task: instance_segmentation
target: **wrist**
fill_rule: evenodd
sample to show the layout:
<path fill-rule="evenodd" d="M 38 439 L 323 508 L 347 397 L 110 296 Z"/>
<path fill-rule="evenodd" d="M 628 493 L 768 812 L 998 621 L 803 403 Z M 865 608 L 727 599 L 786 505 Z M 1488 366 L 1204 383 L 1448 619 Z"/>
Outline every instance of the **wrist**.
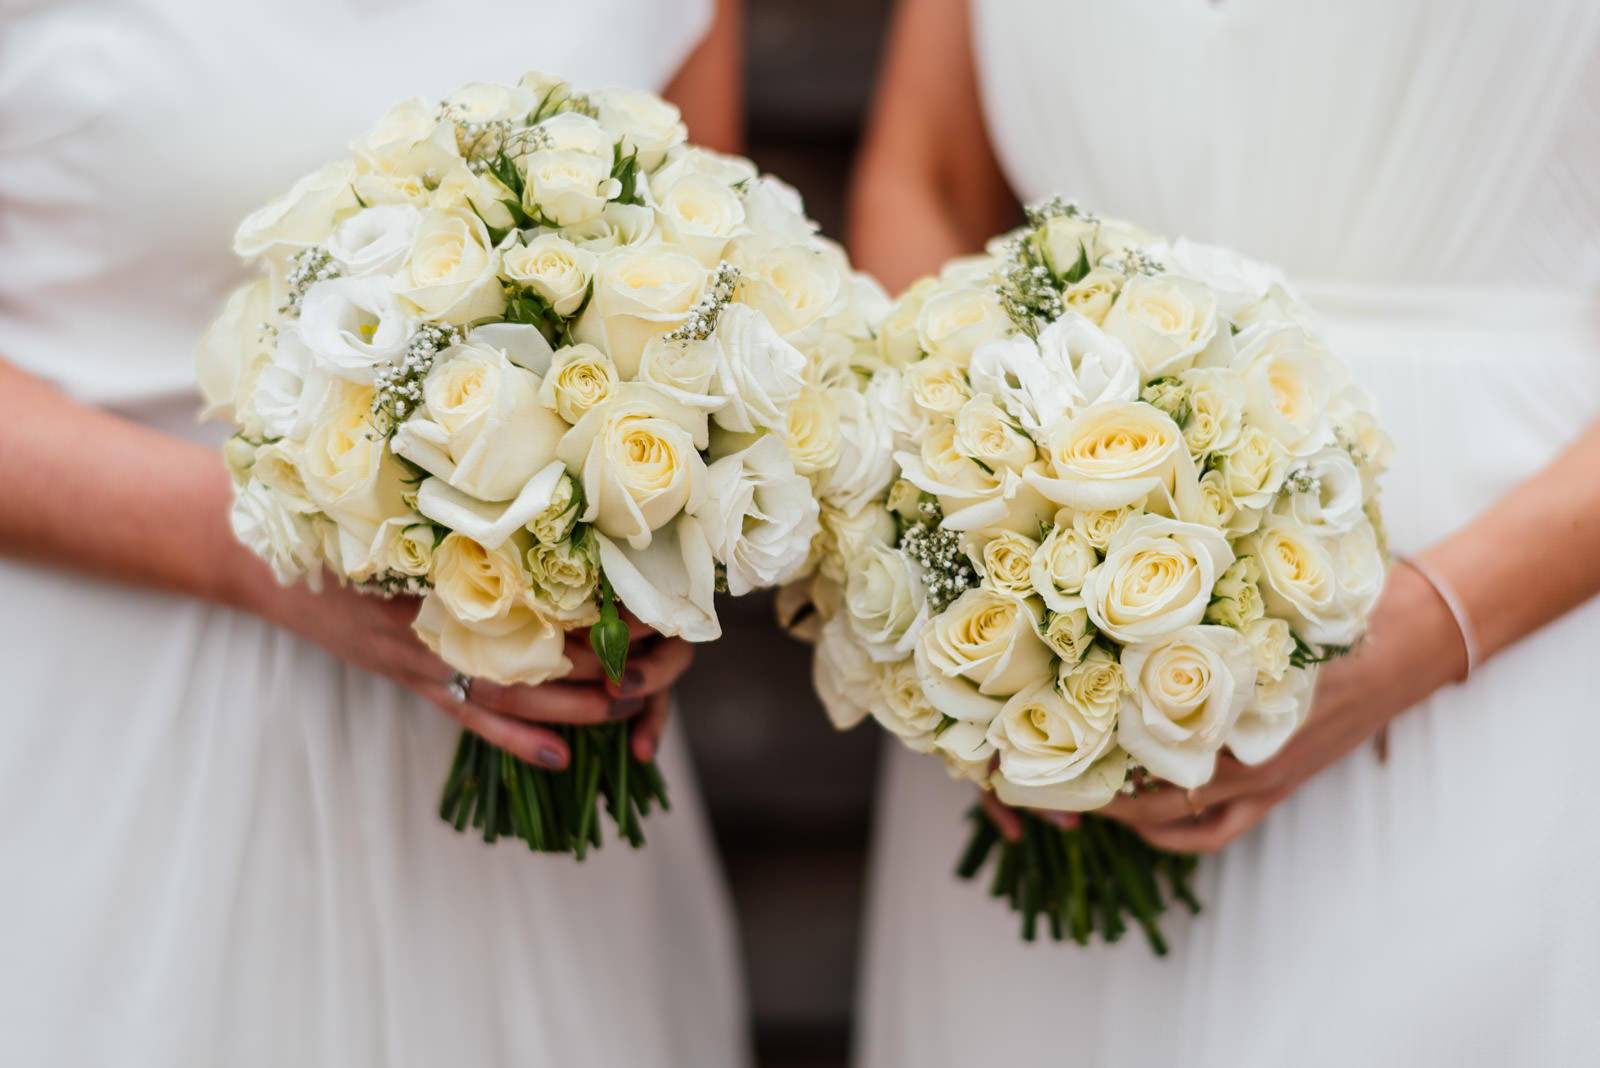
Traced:
<path fill-rule="evenodd" d="M 1465 679 L 1468 669 L 1468 641 L 1454 610 L 1431 578 L 1416 567 L 1397 561 L 1392 569 L 1380 605 L 1375 637 L 1393 652 L 1392 663 L 1405 689 L 1415 690 L 1415 699 L 1419 700 L 1438 689 Z"/>

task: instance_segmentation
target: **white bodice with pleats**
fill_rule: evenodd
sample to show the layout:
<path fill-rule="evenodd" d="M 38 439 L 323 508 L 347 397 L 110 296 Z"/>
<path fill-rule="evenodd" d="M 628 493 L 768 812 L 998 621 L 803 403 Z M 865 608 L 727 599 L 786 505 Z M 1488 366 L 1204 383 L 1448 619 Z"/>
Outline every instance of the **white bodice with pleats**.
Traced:
<path fill-rule="evenodd" d="M 1219 0 L 974 0 L 973 43 L 990 141 L 1015 192 L 1029 202 L 1055 193 L 1159 231 L 1227 245 L 1282 265 L 1313 305 L 1329 342 L 1375 397 L 1398 450 L 1382 499 L 1393 546 L 1414 552 L 1458 529 L 1547 463 L 1600 416 L 1600 6 L 1585 0 Z M 1201 916 L 1169 916 L 1173 955 L 1158 962 L 1136 937 L 1114 946 L 1021 945 L 1014 914 L 951 874 L 972 795 L 931 760 L 893 747 L 877 830 L 859 1060 L 869 1068 L 1011 1063 L 1203 1068 L 1482 1066 L 1600 1063 L 1590 1004 L 1600 985 L 1600 920 L 1577 890 L 1600 882 L 1600 793 L 1591 786 L 1600 737 L 1589 667 L 1600 632 L 1600 603 L 1590 603 L 1495 658 L 1467 686 L 1446 688 L 1392 722 L 1387 764 L 1364 746 L 1305 785 L 1249 835 L 1200 867 Z"/>
<path fill-rule="evenodd" d="M 648 849 L 636 855 L 614 842 L 582 864 L 454 834 L 435 813 L 457 728 L 427 703 L 254 618 L 216 607 L 0 560 L 0 1064 L 38 1066 L 487 1066 L 738 1065 L 746 1062 L 742 1002 L 727 904 L 681 740 L 671 734 L 662 755 L 675 808 L 647 821 Z M 450 4 L 397 0 L 0 0 L 0 355 L 77 397 L 178 435 L 214 439 L 225 431 L 197 426 L 192 364 L 197 339 L 246 270 L 229 251 L 237 220 L 334 155 L 402 98 L 439 96 L 467 80 L 513 81 L 529 68 L 559 72 L 584 85 L 664 86 L 707 29 L 709 0 L 465 0 Z"/>

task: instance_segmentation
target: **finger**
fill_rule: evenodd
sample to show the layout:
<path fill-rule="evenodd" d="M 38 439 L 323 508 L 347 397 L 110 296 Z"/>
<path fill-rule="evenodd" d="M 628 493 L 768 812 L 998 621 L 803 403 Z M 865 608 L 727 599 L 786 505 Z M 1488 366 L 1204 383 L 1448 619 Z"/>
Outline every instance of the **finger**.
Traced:
<path fill-rule="evenodd" d="M 1198 820 L 1188 820 L 1141 830 L 1141 836 L 1158 848 L 1174 852 L 1210 854 L 1220 851 L 1254 828 L 1271 808 L 1271 802 L 1264 799 L 1253 798 L 1227 803 L 1214 808 Z"/>
<path fill-rule="evenodd" d="M 423 695 L 468 730 L 494 745 L 533 765 L 553 770 L 561 770 L 567 766 L 570 756 L 565 742 L 556 734 L 541 727 L 489 711 L 471 702 L 457 702 L 444 687 L 427 687 L 422 690 Z"/>
<path fill-rule="evenodd" d="M 986 813 L 996 826 L 1003 838 L 1011 842 L 1020 841 L 1023 835 L 1021 813 L 1003 804 L 992 792 L 985 790 L 980 794 L 980 801 Z"/>
<path fill-rule="evenodd" d="M 605 672 L 600 660 L 594 652 L 585 633 L 569 633 L 564 653 L 573 666 L 571 672 L 562 678 L 567 681 L 582 681 L 597 682 L 605 678 Z"/>
<path fill-rule="evenodd" d="M 659 749 L 659 742 L 670 715 L 671 705 L 671 695 L 664 692 L 654 695 L 647 703 L 646 708 L 633 727 L 630 744 L 635 758 L 643 763 L 651 763 Z"/>
<path fill-rule="evenodd" d="M 643 710 L 643 700 L 636 698 L 615 699 L 597 684 L 554 681 L 536 685 L 503 686 L 481 680 L 473 680 L 469 689 L 470 702 L 493 712 L 531 722 L 575 724 L 594 724 L 635 715 Z"/>
<path fill-rule="evenodd" d="M 630 657 L 619 683 L 606 682 L 606 689 L 617 697 L 648 697 L 666 691 L 688 668 L 692 662 L 694 653 L 693 646 L 681 639 L 665 639 L 647 651 Z"/>
<path fill-rule="evenodd" d="M 1194 809 L 1203 807 L 1202 795 L 1197 791 L 1195 796 L 1198 803 L 1191 805 L 1191 800 L 1186 791 L 1174 786 L 1166 785 L 1153 792 L 1146 792 L 1133 796 L 1119 796 L 1097 812 L 1136 829 L 1161 825 L 1188 819 Z"/>
<path fill-rule="evenodd" d="M 1080 814 L 1075 812 L 1040 809 L 1029 809 L 1032 814 L 1064 831 L 1074 830 L 1080 822 Z"/>
<path fill-rule="evenodd" d="M 642 622 L 632 613 L 624 607 L 619 614 L 628 628 L 630 638 L 630 642 L 660 636 L 656 629 Z"/>

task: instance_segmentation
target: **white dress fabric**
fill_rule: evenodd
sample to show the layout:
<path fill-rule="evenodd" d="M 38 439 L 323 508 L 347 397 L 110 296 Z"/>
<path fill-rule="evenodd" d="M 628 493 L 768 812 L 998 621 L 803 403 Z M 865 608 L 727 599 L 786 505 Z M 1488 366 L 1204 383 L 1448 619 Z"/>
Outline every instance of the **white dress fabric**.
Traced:
<path fill-rule="evenodd" d="M 1158 230 L 1219 243 L 1284 266 L 1320 314 L 1327 338 L 1371 392 L 1399 448 L 1382 500 L 1395 549 L 1418 550 L 1456 530 L 1558 454 L 1600 414 L 1600 6 L 1581 0 L 1503 0 L 1475 5 L 1403 0 L 1168 0 L 1151 4 L 980 0 L 973 8 L 975 50 L 990 136 L 1012 185 L 1025 201 L 1059 193 Z M 1158 961 L 1135 932 L 1116 945 L 1021 944 L 1016 915 L 952 873 L 973 795 L 932 760 L 892 747 L 877 827 L 859 1061 L 870 1068 L 1006 1064 L 1210 1068 L 1450 1065 L 1454 1067 L 1599 1063 L 1600 919 L 1586 890 L 1600 883 L 1600 798 L 1593 771 L 1600 735 L 1592 675 L 1600 606 L 1594 601 L 1488 662 L 1467 686 L 1447 688 L 1393 722 L 1386 765 L 1366 746 L 1314 779 L 1198 874 L 1203 914 L 1168 913 L 1171 956 Z"/>
<path fill-rule="evenodd" d="M 431 705 L 263 622 L 219 607 L 0 561 L 0 1063 L 17 1066 L 207 1068 L 242 1066 L 730 1066 L 748 1063 L 731 916 L 681 739 L 670 733 L 662 755 L 674 810 L 649 817 L 643 853 L 612 841 L 582 864 L 453 833 L 435 811 L 458 731 Z M 0 354 L 85 400 L 180 435 L 198 436 L 191 367 L 197 338 L 244 272 L 229 251 L 236 221 L 336 153 L 402 98 L 440 95 L 469 80 L 512 81 L 527 69 L 556 70 L 585 85 L 664 86 L 710 24 L 703 0 L 471 0 L 449 4 L 292 0 L 247 4 L 182 1 L 0 3 Z"/>

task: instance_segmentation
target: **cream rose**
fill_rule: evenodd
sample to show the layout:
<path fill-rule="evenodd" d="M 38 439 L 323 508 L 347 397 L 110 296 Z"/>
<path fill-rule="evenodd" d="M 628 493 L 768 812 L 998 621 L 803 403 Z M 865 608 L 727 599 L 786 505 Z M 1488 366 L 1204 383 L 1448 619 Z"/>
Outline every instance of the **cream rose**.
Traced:
<path fill-rule="evenodd" d="M 1033 594 L 1031 571 L 1038 543 L 1016 532 L 1003 530 L 976 538 L 974 560 L 986 585 L 999 592 L 1025 597 Z"/>
<path fill-rule="evenodd" d="M 1258 670 L 1258 678 L 1264 681 L 1276 681 L 1282 678 L 1290 668 L 1292 655 L 1295 649 L 1295 642 L 1287 621 L 1275 617 L 1257 618 L 1240 628 L 1250 649 Z"/>
<path fill-rule="evenodd" d="M 917 323 L 923 304 L 939 287 L 938 280 L 931 278 L 923 278 L 914 283 L 894 305 L 878 327 L 878 351 L 883 361 L 891 367 L 906 369 L 921 359 L 923 352 L 917 330 Z"/>
<path fill-rule="evenodd" d="M 1315 672 L 1304 669 L 1289 669 L 1277 680 L 1258 682 L 1251 699 L 1228 734 L 1227 746 L 1235 757 L 1246 764 L 1259 764 L 1276 755 L 1292 735 L 1307 720 L 1314 695 Z"/>
<path fill-rule="evenodd" d="M 559 316 L 571 316 L 579 309 L 585 297 L 596 266 L 594 254 L 578 247 L 559 235 L 543 234 L 524 244 L 513 245 L 505 250 L 503 257 L 503 270 L 506 277 L 530 288 L 550 305 Z"/>
<path fill-rule="evenodd" d="M 551 496 L 546 508 L 527 523 L 526 527 L 541 544 L 554 545 L 567 540 L 572 534 L 578 519 L 580 501 L 577 490 L 577 480 L 563 468 L 561 477 L 551 492 Z"/>
<path fill-rule="evenodd" d="M 825 471 L 839 461 L 841 445 L 841 422 L 839 408 L 832 391 L 806 386 L 797 395 L 786 413 L 783 434 L 796 468 L 802 474 L 815 475 Z"/>
<path fill-rule="evenodd" d="M 543 379 L 538 396 L 541 404 L 552 410 L 569 423 L 576 423 L 591 409 L 603 403 L 615 394 L 619 385 L 619 377 L 609 357 L 591 344 L 580 343 L 556 350 L 549 373 Z"/>
<path fill-rule="evenodd" d="M 1061 659 L 1063 666 L 1069 668 L 1081 661 L 1091 648 L 1094 633 L 1086 610 L 1081 607 L 1081 599 L 1070 599 L 1080 602 L 1080 606 L 1061 612 L 1051 611 L 1040 631 L 1041 638 Z"/>
<path fill-rule="evenodd" d="M 1248 423 L 1262 428 L 1295 457 L 1306 457 L 1332 443 L 1332 426 L 1329 414 L 1344 385 L 1344 370 L 1328 351 L 1297 326 L 1280 324 L 1259 324 L 1245 329 L 1236 339 L 1237 353 L 1232 366 L 1243 376 L 1247 398 L 1245 414 Z"/>
<path fill-rule="evenodd" d="M 930 413 L 952 417 L 965 405 L 971 395 L 962 369 L 951 360 L 935 357 L 914 364 L 904 373 L 904 383 L 910 399 L 920 408 Z"/>
<path fill-rule="evenodd" d="M 1273 503 L 1289 471 L 1290 457 L 1280 442 L 1256 426 L 1246 426 L 1234 447 L 1221 458 L 1220 470 L 1225 486 L 1237 509 L 1254 510 L 1264 509 Z"/>
<path fill-rule="evenodd" d="M 1273 515 L 1264 519 L 1259 533 L 1240 547 L 1254 555 L 1262 572 L 1261 589 L 1268 613 L 1286 618 L 1299 636 L 1311 643 L 1342 645 L 1351 643 L 1359 636 L 1370 607 L 1369 598 L 1346 599 L 1340 585 L 1340 567 L 1327 543 L 1291 520 Z M 1371 559 L 1380 577 L 1382 566 L 1373 538 L 1369 543 Z"/>
<path fill-rule="evenodd" d="M 819 507 L 808 480 L 795 471 L 786 446 L 779 437 L 764 435 L 742 451 L 717 460 L 708 468 L 706 501 L 695 514 L 700 519 L 715 558 L 723 564 L 729 593 L 737 595 L 787 582 L 807 563 L 813 538 L 819 533 Z"/>
<path fill-rule="evenodd" d="M 486 503 L 517 499 L 532 478 L 551 463 L 567 424 L 539 403 L 539 376 L 510 362 L 505 351 L 471 340 L 438 353 L 423 385 L 423 406 L 399 426 L 392 440 L 391 449 L 460 491 Z"/>
<path fill-rule="evenodd" d="M 897 549 L 868 543 L 860 546 L 847 567 L 845 583 L 845 603 L 852 629 L 868 653 L 875 661 L 888 662 L 904 658 L 918 639 L 928 619 L 928 606 L 921 568 Z"/>
<path fill-rule="evenodd" d="M 1031 587 L 1053 612 L 1065 612 L 1078 602 L 1076 596 L 1082 589 L 1086 576 L 1099 562 L 1098 554 L 1086 536 L 1071 526 L 1062 526 L 1059 521 L 1037 548 L 1030 562 L 1029 579 Z"/>
<path fill-rule="evenodd" d="M 604 155 L 578 150 L 543 149 L 523 158 L 524 177 L 523 208 L 530 216 L 556 227 L 581 225 L 599 216 L 609 201 L 615 199 L 623 192 L 619 181 L 611 176 L 612 162 L 609 153 Z"/>
<path fill-rule="evenodd" d="M 914 751 L 926 753 L 934 750 L 936 737 L 945 720 L 943 714 L 928 701 L 913 662 L 908 659 L 882 666 L 878 689 L 872 702 L 871 713 L 874 719 Z"/>
<path fill-rule="evenodd" d="M 1072 529 L 1098 551 L 1104 553 L 1112 539 L 1125 522 L 1135 514 L 1134 509 L 1126 506 L 1118 509 L 1078 511 L 1071 514 Z"/>
<path fill-rule="evenodd" d="M 526 118 L 536 107 L 538 102 L 534 92 L 523 86 L 508 86 L 492 83 L 473 82 L 463 86 L 448 95 L 443 102 L 445 112 L 454 121 L 471 124 L 487 124 Z"/>
<path fill-rule="evenodd" d="M 1032 611 L 1023 599 L 980 587 L 964 593 L 929 623 L 918 645 L 935 672 L 945 680 L 969 682 L 983 698 L 1007 697 L 1049 675 L 1051 652 L 1038 637 Z M 930 692 L 930 700 L 957 719 L 987 719 L 994 708 L 986 703 L 941 700 L 947 689 L 940 686 L 940 692 Z"/>
<path fill-rule="evenodd" d="M 947 290 L 929 299 L 918 312 L 916 328 L 919 346 L 923 351 L 952 361 L 960 367 L 965 367 L 976 348 L 985 342 L 1011 334 L 1013 327 L 993 289 L 973 287 Z"/>
<path fill-rule="evenodd" d="M 577 542 L 565 541 L 550 545 L 537 543 L 525 550 L 524 559 L 534 592 L 565 625 L 580 625 L 595 615 L 594 598 L 599 576 L 598 551 L 588 538 Z"/>
<path fill-rule="evenodd" d="M 365 135 L 350 146 L 365 168 L 377 173 L 365 177 L 394 177 L 416 181 L 427 171 L 442 172 L 460 160 L 453 124 L 438 122 L 438 103 L 418 97 L 398 103 Z M 369 204 L 374 202 L 362 194 Z"/>
<path fill-rule="evenodd" d="M 1086 608 L 1096 626 L 1111 637 L 1124 643 L 1153 641 L 1202 620 L 1216 580 L 1233 558 L 1227 538 L 1212 528 L 1145 514 L 1128 520 L 1111 540 L 1103 561 L 1083 578 L 1082 593 Z"/>
<path fill-rule="evenodd" d="M 1041 680 L 1010 698 L 989 726 L 988 739 L 999 755 L 999 774 L 1012 785 L 1024 787 L 1055 786 L 1081 777 L 1116 745 L 1116 716 L 1098 708 L 1081 708 L 1056 688 L 1054 678 Z"/>
<path fill-rule="evenodd" d="M 1121 662 L 1101 645 L 1091 645 L 1076 664 L 1062 663 L 1059 672 L 1059 684 L 1063 693 L 1078 706 L 1088 710 L 1097 717 L 1110 717 L 1117 714 L 1130 687 Z"/>
<path fill-rule="evenodd" d="M 1050 430 L 1045 441 L 1043 471 L 1032 469 L 1024 476 L 1048 500 L 1078 510 L 1109 510 L 1134 504 L 1159 491 L 1174 491 L 1183 465 L 1188 465 L 1188 474 L 1193 474 L 1180 429 L 1167 414 L 1147 404 L 1115 402 L 1089 407 Z"/>
<path fill-rule="evenodd" d="M 269 252 L 285 254 L 313 246 L 325 240 L 341 215 L 359 207 L 351 183 L 356 174 L 353 162 L 345 160 L 329 164 L 299 179 L 287 192 L 245 218 L 234 233 L 234 252 L 241 257 L 250 258 Z"/>
<path fill-rule="evenodd" d="M 881 701 L 879 682 L 883 670 L 868 656 L 865 648 L 857 637 L 847 616 L 841 613 L 828 620 L 820 629 L 812 661 L 813 687 L 836 729 L 847 729 L 858 725 Z"/>
<path fill-rule="evenodd" d="M 505 294 L 498 276 L 499 255 L 492 247 L 486 227 L 474 214 L 458 211 L 427 212 L 417 226 L 408 261 L 397 277 L 398 291 L 431 318 L 460 325 L 498 316 L 505 310 Z"/>
<path fill-rule="evenodd" d="M 1227 740 L 1253 692 L 1257 673 L 1245 640 L 1233 629 L 1210 626 L 1189 626 L 1156 643 L 1131 644 L 1124 649 L 1121 663 L 1134 688 L 1119 719 L 1118 741 L 1129 754 L 1153 774 L 1182 788 L 1196 788 L 1208 782 L 1214 772 L 1216 755 Z"/>
<path fill-rule="evenodd" d="M 959 452 L 991 469 L 1004 468 L 1020 471 L 1036 459 L 1037 451 L 1033 442 L 1010 424 L 1004 413 L 987 394 L 981 394 L 965 403 L 956 416 L 954 446 Z"/>
<path fill-rule="evenodd" d="M 1243 428 L 1243 411 L 1246 399 L 1243 381 L 1235 372 L 1223 368 L 1196 368 L 1183 372 L 1179 379 L 1186 388 L 1189 417 L 1184 427 L 1184 438 L 1191 453 L 1197 456 L 1230 450 L 1238 440 Z"/>
<path fill-rule="evenodd" d="M 611 538 L 626 540 L 635 550 L 650 546 L 653 532 L 685 513 L 692 514 L 703 504 L 706 488 L 706 467 L 697 449 L 705 434 L 704 413 L 695 413 L 645 385 L 624 382 L 613 398 L 589 411 L 563 438 L 557 452 L 570 471 L 579 473 L 587 506 L 581 518 Z"/>
<path fill-rule="evenodd" d="M 1221 470 L 1213 469 L 1201 477 L 1194 512 L 1183 516 L 1186 520 L 1232 532 L 1234 521 L 1239 515 L 1239 510 L 1227 486 L 1226 478 Z"/>
<path fill-rule="evenodd" d="M 637 153 L 639 167 L 647 173 L 659 166 L 669 151 L 686 140 L 687 132 L 677 107 L 651 93 L 621 88 L 608 88 L 589 92 L 588 99 L 597 112 L 599 122 L 609 136 L 620 142 L 623 153 Z"/>
<path fill-rule="evenodd" d="M 875 377 L 865 393 L 848 390 L 829 391 L 839 415 L 839 456 L 833 467 L 823 473 L 817 483 L 817 492 L 823 503 L 846 512 L 857 512 L 864 504 L 877 498 L 895 478 L 897 471 L 891 431 L 888 421 L 889 409 L 883 398 L 885 385 Z"/>
<path fill-rule="evenodd" d="M 271 297 L 267 279 L 259 278 L 231 292 L 221 314 L 207 330 L 198 348 L 195 367 L 197 383 L 206 403 L 202 418 L 219 418 L 240 423 L 245 430 L 260 434 L 260 420 L 251 409 L 250 400 L 259 374 L 272 360 L 273 348 L 271 336 L 263 327 L 269 315 Z"/>
<path fill-rule="evenodd" d="M 1111 268 L 1102 266 L 1093 268 L 1078 282 L 1068 287 L 1063 296 L 1068 306 L 1097 325 L 1103 324 L 1127 278 L 1122 273 Z"/>
<path fill-rule="evenodd" d="M 729 242 L 748 232 L 742 199 L 727 184 L 704 174 L 688 174 L 658 190 L 656 209 L 658 225 L 664 235 L 682 245 L 707 268 L 714 268 L 722 258 Z"/>
<path fill-rule="evenodd" d="M 819 248 L 801 244 L 734 258 L 743 271 L 735 300 L 761 313 L 779 334 L 802 348 L 807 348 L 818 339 L 823 321 L 844 309 L 850 299 L 850 292 L 836 262 Z"/>
<path fill-rule="evenodd" d="M 1140 274 L 1130 277 L 1102 323 L 1107 334 L 1123 342 L 1135 356 L 1147 379 L 1177 373 L 1191 366 L 1218 334 L 1220 320 L 1211 293 L 1202 285 L 1184 279 Z"/>
<path fill-rule="evenodd" d="M 1245 556 L 1237 558 L 1218 579 L 1204 617 L 1206 622 L 1242 629 L 1263 616 L 1265 610 L 1259 586 L 1260 570 L 1253 556 Z"/>
<path fill-rule="evenodd" d="M 370 414 L 373 389 L 339 381 L 332 390 L 302 449 L 299 472 L 309 498 L 339 526 L 341 539 L 348 553 L 359 558 L 370 547 L 379 525 L 388 517 L 404 510 L 400 503 L 402 484 L 399 469 L 386 454 L 382 439 L 373 433 Z"/>
<path fill-rule="evenodd" d="M 660 248 L 622 248 L 600 256 L 592 298 L 575 325 L 575 336 L 608 352 L 624 379 L 635 378 L 647 340 L 678 328 L 699 300 L 706 282 L 706 272 L 699 262 L 683 254 Z"/>
<path fill-rule="evenodd" d="M 723 353 L 715 340 L 666 340 L 663 336 L 650 337 L 644 348 L 637 373 L 637 381 L 650 385 L 688 407 L 711 412 L 724 405 L 725 399 L 715 395 L 711 385 Z"/>
<path fill-rule="evenodd" d="M 510 545 L 492 551 L 462 535 L 450 534 L 434 550 L 433 589 L 424 599 L 413 627 L 425 644 L 458 671 L 504 685 L 536 684 L 567 674 L 572 668 L 565 655 L 565 632 L 557 619 L 534 608 L 528 583 Z"/>

